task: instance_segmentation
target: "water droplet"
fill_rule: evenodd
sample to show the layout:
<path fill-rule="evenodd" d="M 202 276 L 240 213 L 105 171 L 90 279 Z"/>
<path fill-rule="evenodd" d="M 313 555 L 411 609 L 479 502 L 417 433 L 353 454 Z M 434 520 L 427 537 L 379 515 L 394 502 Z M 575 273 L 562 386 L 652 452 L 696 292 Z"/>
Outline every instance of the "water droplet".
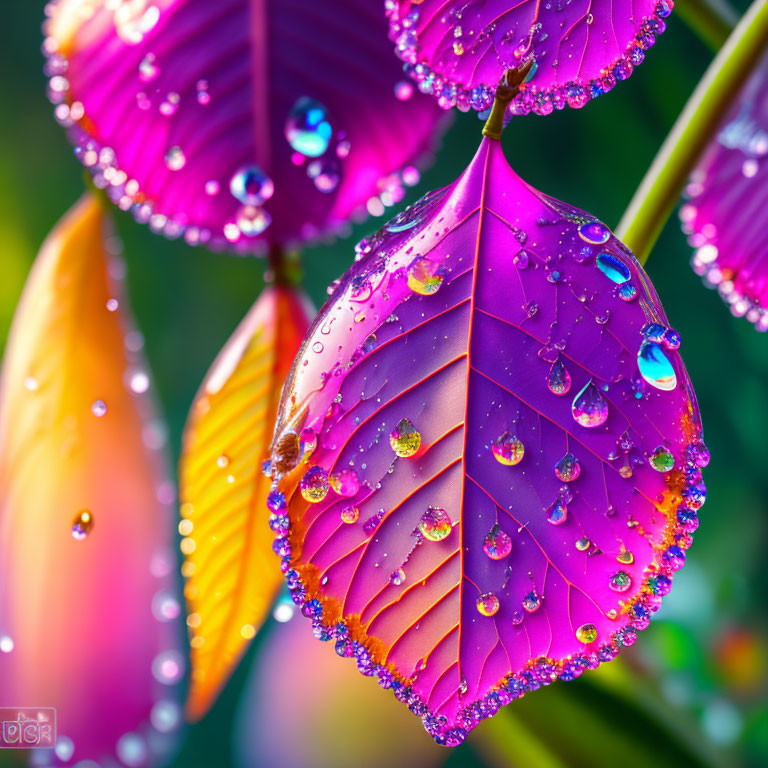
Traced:
<path fill-rule="evenodd" d="M 333 192 L 337 187 L 341 179 L 341 169 L 337 160 L 333 158 L 324 158 L 310 163 L 307 168 L 307 175 L 313 182 L 317 190 L 327 194 Z"/>
<path fill-rule="evenodd" d="M 528 613 L 532 613 L 536 611 L 542 606 L 543 598 L 537 594 L 535 590 L 531 590 L 523 599 L 522 604 L 523 609 Z"/>
<path fill-rule="evenodd" d="M 580 225 L 578 229 L 579 236 L 586 242 L 595 245 L 605 244 L 610 238 L 611 234 L 609 229 L 599 221 L 593 220 Z"/>
<path fill-rule="evenodd" d="M 674 368 L 660 344 L 646 339 L 641 345 L 637 357 L 638 368 L 644 380 L 653 387 L 663 391 L 671 391 L 676 388 L 677 380 Z"/>
<path fill-rule="evenodd" d="M 360 482 L 356 472 L 351 469 L 344 469 L 332 474 L 329 479 L 330 485 L 334 492 L 341 496 L 348 497 L 354 496 L 358 491 L 360 487 Z"/>
<path fill-rule="evenodd" d="M 513 258 L 513 263 L 517 269 L 522 270 L 527 268 L 530 262 L 530 258 L 528 252 L 522 248 Z"/>
<path fill-rule="evenodd" d="M 575 633 L 577 640 L 582 643 L 587 644 L 594 642 L 597 638 L 597 630 L 594 624 L 584 624 L 577 628 Z"/>
<path fill-rule="evenodd" d="M 198 80 L 196 85 L 197 97 L 197 101 L 199 104 L 204 106 L 209 104 L 211 97 L 208 89 L 209 87 L 208 81 L 204 79 Z"/>
<path fill-rule="evenodd" d="M 561 498 L 557 498 L 546 510 L 546 518 L 547 522 L 555 526 L 563 524 L 567 518 L 567 507 Z"/>
<path fill-rule="evenodd" d="M 155 55 L 152 53 L 148 53 L 141 61 L 139 65 L 139 79 L 145 83 L 149 83 L 155 80 L 160 75 L 160 69 L 157 65 Z"/>
<path fill-rule="evenodd" d="M 206 195 L 213 197 L 219 194 L 220 190 L 220 183 L 215 180 L 209 180 L 205 182 L 204 188 Z"/>
<path fill-rule="evenodd" d="M 608 403 L 591 379 L 576 396 L 572 404 L 572 414 L 575 421 L 584 427 L 593 428 L 604 424 L 608 416 Z"/>
<path fill-rule="evenodd" d="M 177 144 L 168 149 L 165 156 L 165 163 L 169 170 L 174 171 L 182 169 L 186 163 L 186 158 L 182 149 Z"/>
<path fill-rule="evenodd" d="M 561 460 L 556 464 L 554 469 L 556 477 L 563 482 L 571 482 L 577 479 L 581 472 L 580 461 L 570 452 L 565 454 Z"/>
<path fill-rule="evenodd" d="M 400 586 L 405 582 L 406 576 L 404 569 L 401 567 L 392 573 L 390 577 L 390 583 L 394 586 Z"/>
<path fill-rule="evenodd" d="M 578 551 L 586 551 L 592 546 L 592 542 L 586 537 L 582 537 L 575 542 L 575 546 Z"/>
<path fill-rule="evenodd" d="M 326 496 L 329 490 L 329 484 L 327 472 L 319 466 L 309 468 L 302 478 L 299 485 L 301 494 L 304 499 L 311 503 L 317 503 L 322 501 Z"/>
<path fill-rule="evenodd" d="M 634 300 L 637 296 L 637 289 L 635 285 L 631 282 L 626 282 L 620 286 L 618 291 L 619 297 L 623 300 L 628 302 Z"/>
<path fill-rule="evenodd" d="M 444 276 L 444 272 L 436 263 L 425 257 L 422 257 L 415 260 L 411 265 L 408 271 L 407 283 L 409 288 L 416 293 L 422 295 L 431 295 L 437 292 L 443 282 Z"/>
<path fill-rule="evenodd" d="M 349 505 L 342 508 L 340 515 L 342 521 L 346 524 L 354 524 L 359 518 L 360 512 L 357 506 Z"/>
<path fill-rule="evenodd" d="M 482 615 L 488 617 L 494 616 L 498 612 L 500 605 L 499 599 L 493 592 L 489 592 L 482 594 L 477 598 L 476 605 L 478 612 Z"/>
<path fill-rule="evenodd" d="M 414 90 L 413 82 L 404 80 L 397 83 L 394 88 L 395 97 L 400 101 L 407 101 L 413 96 Z"/>
<path fill-rule="evenodd" d="M 5 634 L 0 637 L 0 652 L 5 653 L 9 653 L 13 651 L 15 644 L 11 636 Z"/>
<path fill-rule="evenodd" d="M 627 572 L 621 570 L 611 576 L 609 580 L 609 586 L 613 591 L 620 592 L 626 592 L 631 586 L 631 578 Z"/>
<path fill-rule="evenodd" d="M 274 193 L 274 182 L 257 166 L 253 165 L 240 168 L 231 178 L 229 186 L 231 194 L 241 203 L 248 206 L 260 206 L 272 197 Z"/>
<path fill-rule="evenodd" d="M 572 378 L 565 365 L 561 355 L 551 365 L 547 378 L 547 385 L 549 390 L 554 394 L 561 396 L 567 394 L 571 388 Z"/>
<path fill-rule="evenodd" d="M 405 458 L 413 456 L 419 449 L 421 445 L 421 434 L 407 418 L 402 418 L 391 433 L 389 438 L 391 447 L 398 457 Z"/>
<path fill-rule="evenodd" d="M 102 417 L 106 414 L 108 409 L 106 404 L 103 400 L 97 399 L 92 403 L 91 407 L 91 411 L 94 416 L 98 417 Z"/>
<path fill-rule="evenodd" d="M 299 445 L 300 461 L 307 461 L 317 447 L 317 435 L 313 429 L 309 428 L 304 428 L 300 434 Z"/>
<path fill-rule="evenodd" d="M 511 436 L 506 430 L 491 446 L 493 455 L 500 464 L 507 466 L 514 466 L 520 463 L 524 456 L 524 444 L 515 436 Z"/>
<path fill-rule="evenodd" d="M 216 463 L 218 467 L 223 468 L 227 467 L 229 465 L 230 461 L 229 457 L 225 453 L 216 458 Z"/>
<path fill-rule="evenodd" d="M 452 527 L 451 519 L 443 508 L 429 507 L 422 516 L 418 524 L 418 529 L 427 540 L 436 542 L 445 538 L 451 533 Z"/>
<path fill-rule="evenodd" d="M 617 561 L 623 564 L 631 564 L 634 562 L 634 558 L 633 554 L 629 551 L 623 550 L 616 558 Z"/>
<path fill-rule="evenodd" d="M 268 228 L 271 223 L 271 216 L 264 210 L 256 206 L 242 206 L 238 211 L 236 225 L 239 231 L 246 237 L 254 237 L 260 235 Z"/>
<path fill-rule="evenodd" d="M 668 472 L 674 468 L 675 461 L 672 453 L 663 446 L 658 446 L 653 452 L 649 458 L 649 462 L 653 469 L 659 472 Z"/>
<path fill-rule="evenodd" d="M 596 265 L 601 272 L 612 281 L 617 284 L 622 284 L 630 280 L 631 274 L 629 268 L 615 256 L 605 252 L 601 252 L 596 258 Z"/>
<path fill-rule="evenodd" d="M 512 547 L 512 542 L 510 536 L 496 523 L 491 528 L 484 540 L 483 546 L 483 550 L 488 557 L 494 560 L 499 560 L 509 555 Z"/>
<path fill-rule="evenodd" d="M 93 527 L 93 518 L 92 513 L 88 510 L 81 510 L 74 519 L 71 531 L 72 537 L 77 540 L 84 540 L 90 533 Z"/>
<path fill-rule="evenodd" d="M 320 103 L 307 97 L 301 97 L 296 101 L 287 118 L 284 130 L 285 136 L 291 147 L 297 152 L 309 157 L 319 157 L 327 150 L 332 136 L 332 128 L 328 119 L 326 108 Z"/>

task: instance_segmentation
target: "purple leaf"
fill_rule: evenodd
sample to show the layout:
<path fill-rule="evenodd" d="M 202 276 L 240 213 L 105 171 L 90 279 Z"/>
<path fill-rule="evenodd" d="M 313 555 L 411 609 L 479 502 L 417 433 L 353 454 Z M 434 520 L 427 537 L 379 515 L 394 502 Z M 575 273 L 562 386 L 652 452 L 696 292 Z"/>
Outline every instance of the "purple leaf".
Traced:
<path fill-rule="evenodd" d="M 59 122 L 66 126 L 77 155 L 116 203 L 167 236 L 245 251 L 300 243 L 340 229 L 369 210 L 377 215 L 403 197 L 404 187 L 418 181 L 417 167 L 433 144 L 440 111 L 404 77 L 386 36 L 386 25 L 377 2 L 330 0 L 321 6 L 311 0 L 136 0 L 116 6 L 108 1 L 62 0 L 52 5 L 45 27 L 49 92 Z"/>
<path fill-rule="evenodd" d="M 631 644 L 670 587 L 671 576 L 683 563 L 704 497 L 700 468 L 707 462 L 696 401 L 678 350 L 679 342 L 642 267 L 605 226 L 583 212 L 535 191 L 509 169 L 498 142 L 486 138 L 468 169 L 452 186 L 429 194 L 358 246 L 359 261 L 348 271 L 312 326 L 284 389 L 272 451 L 272 476 L 287 499 L 291 527 L 278 546 L 293 595 L 320 637 L 333 638 L 338 655 L 355 657 L 362 674 L 375 675 L 418 715 L 439 743 L 457 745 L 471 728 L 509 701 L 558 678 L 570 680 Z M 360 487 L 352 497 L 333 492 L 335 476 L 354 471 Z"/>
<path fill-rule="evenodd" d="M 505 71 L 533 60 L 533 71 L 527 86 L 511 105 L 512 114 L 548 114 L 567 105 L 578 109 L 629 76 L 666 26 L 663 20 L 672 12 L 672 0 L 573 0 L 542 3 L 525 0 L 387 0 L 387 15 L 390 21 L 390 38 L 396 43 L 396 51 L 423 92 L 434 94 L 442 107 L 483 110 L 491 106 L 496 87 Z"/>
<path fill-rule="evenodd" d="M 695 272 L 703 277 L 705 284 L 716 288 L 735 316 L 745 316 L 760 331 L 768 331 L 768 261 L 765 256 L 768 240 L 764 217 L 768 191 L 768 57 L 764 57 L 723 123 L 717 138 L 705 152 L 691 178 L 686 191 L 689 201 L 682 206 L 680 213 L 684 231 L 695 250 L 692 263 Z"/>

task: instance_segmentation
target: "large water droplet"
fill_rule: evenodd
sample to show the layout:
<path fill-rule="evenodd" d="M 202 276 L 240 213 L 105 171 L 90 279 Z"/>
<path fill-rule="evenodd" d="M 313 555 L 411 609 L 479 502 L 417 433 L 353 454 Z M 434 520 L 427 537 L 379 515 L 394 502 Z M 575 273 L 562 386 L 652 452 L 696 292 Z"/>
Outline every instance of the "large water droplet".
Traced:
<path fill-rule="evenodd" d="M 577 479 L 581 472 L 581 466 L 579 460 L 570 452 L 565 454 L 561 460 L 555 466 L 554 471 L 558 479 L 564 482 L 571 482 Z"/>
<path fill-rule="evenodd" d="M 493 592 L 489 592 L 482 594 L 477 598 L 476 605 L 478 612 L 482 615 L 488 617 L 494 616 L 498 612 L 500 605 L 499 599 Z"/>
<path fill-rule="evenodd" d="M 429 507 L 422 516 L 418 524 L 418 529 L 424 537 L 430 541 L 437 542 L 445 538 L 451 533 L 452 527 L 450 518 L 444 509 L 433 507 Z"/>
<path fill-rule="evenodd" d="M 523 599 L 522 606 L 527 613 L 532 613 L 538 610 L 542 604 L 543 598 L 537 594 L 535 590 L 531 590 Z"/>
<path fill-rule="evenodd" d="M 342 508 L 340 515 L 342 522 L 349 524 L 355 523 L 359 518 L 360 513 L 359 508 L 353 505 L 349 505 Z"/>
<path fill-rule="evenodd" d="M 596 264 L 599 270 L 612 281 L 617 284 L 622 284 L 628 281 L 631 276 L 630 270 L 615 255 L 604 252 L 599 254 L 596 259 Z"/>
<path fill-rule="evenodd" d="M 549 390 L 554 394 L 561 396 L 567 394 L 571 388 L 572 378 L 565 365 L 561 355 L 551 365 L 547 378 L 547 385 Z"/>
<path fill-rule="evenodd" d="M 604 424 L 608 416 L 608 403 L 591 379 L 576 396 L 572 404 L 572 414 L 575 421 L 584 427 L 593 428 Z"/>
<path fill-rule="evenodd" d="M 575 633 L 577 640 L 582 643 L 587 644 L 594 642 L 597 638 L 597 630 L 594 624 L 584 624 L 577 628 Z"/>
<path fill-rule="evenodd" d="M 663 391 L 671 391 L 675 389 L 677 382 L 676 374 L 673 365 L 667 357 L 661 345 L 653 341 L 647 340 L 642 343 L 638 353 L 638 368 L 644 380 L 652 386 Z"/>
<path fill-rule="evenodd" d="M 93 527 L 93 518 L 92 513 L 88 510 L 81 510 L 76 516 L 73 523 L 71 531 L 72 537 L 77 540 L 84 540 L 90 533 Z"/>
<path fill-rule="evenodd" d="M 330 485 L 334 492 L 341 496 L 350 497 L 355 495 L 359 489 L 360 485 L 359 479 L 355 471 L 351 469 L 343 469 L 330 475 L 329 481 Z"/>
<path fill-rule="evenodd" d="M 327 495 L 329 488 L 329 482 L 327 472 L 318 465 L 307 470 L 300 482 L 300 491 L 303 498 L 310 503 L 317 503 L 322 501 Z"/>
<path fill-rule="evenodd" d="M 328 118 L 326 108 L 320 103 L 307 97 L 300 97 L 289 112 L 284 129 L 285 136 L 291 147 L 297 152 L 309 157 L 319 157 L 327 150 L 332 136 L 332 128 Z"/>
<path fill-rule="evenodd" d="M 494 560 L 499 560 L 509 555 L 512 547 L 512 541 L 508 534 L 496 523 L 492 527 L 486 536 L 483 545 L 483 549 L 486 555 Z"/>
<path fill-rule="evenodd" d="M 649 462 L 653 469 L 659 472 L 667 472 L 673 469 L 675 462 L 673 454 L 663 446 L 658 446 L 653 452 L 649 458 Z"/>
<path fill-rule="evenodd" d="M 578 231 L 579 235 L 584 241 L 594 245 L 598 245 L 603 244 L 609 240 L 611 234 L 609 229 L 599 221 L 594 220 L 585 223 L 579 226 Z"/>
<path fill-rule="evenodd" d="M 614 591 L 624 593 L 631 587 L 631 577 L 623 570 L 612 575 L 609 580 L 609 587 Z"/>
<path fill-rule="evenodd" d="M 433 261 L 425 257 L 420 257 L 413 262 L 408 270 L 408 275 L 407 279 L 408 287 L 413 291 L 421 295 L 431 295 L 437 292 L 443 282 L 444 276 L 443 270 Z"/>
<path fill-rule="evenodd" d="M 547 522 L 555 526 L 563 524 L 567 518 L 567 507 L 561 498 L 557 498 L 546 510 L 546 518 Z"/>
<path fill-rule="evenodd" d="M 230 179 L 230 192 L 241 203 L 248 206 L 260 206 L 272 197 L 274 193 L 274 183 L 258 166 L 254 165 L 240 168 Z"/>
<path fill-rule="evenodd" d="M 491 446 L 493 455 L 499 463 L 508 466 L 514 466 L 518 464 L 522 461 L 524 454 L 524 444 L 515 436 L 511 436 L 506 430 Z"/>
<path fill-rule="evenodd" d="M 402 418 L 390 435 L 390 444 L 393 450 L 398 457 L 405 458 L 413 456 L 419 449 L 421 444 L 421 434 L 407 418 Z"/>

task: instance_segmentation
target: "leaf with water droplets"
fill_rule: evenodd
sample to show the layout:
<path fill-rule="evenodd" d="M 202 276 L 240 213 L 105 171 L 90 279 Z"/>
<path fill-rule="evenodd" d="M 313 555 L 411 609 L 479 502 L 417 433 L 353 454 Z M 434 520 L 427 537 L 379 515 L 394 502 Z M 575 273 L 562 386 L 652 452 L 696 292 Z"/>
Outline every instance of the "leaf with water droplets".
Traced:
<path fill-rule="evenodd" d="M 396 692 L 440 743 L 457 745 L 482 716 L 541 684 L 536 660 L 546 656 L 546 681 L 612 658 L 646 623 L 684 559 L 704 496 L 700 468 L 706 462 L 697 407 L 672 331 L 643 269 L 606 226 L 584 212 L 534 191 L 509 169 L 498 142 L 485 138 L 472 164 L 452 186 L 431 194 L 358 246 L 359 257 L 323 308 L 298 357 L 284 391 L 273 448 L 274 479 L 286 497 L 291 528 L 279 545 L 290 587 L 316 625 L 329 627 L 340 655 L 371 654 L 375 674 L 393 674 L 402 685 Z M 300 489 L 310 473 L 332 474 L 354 469 L 360 484 L 353 498 L 330 491 L 319 500 L 307 499 Z M 639 367 L 638 351 L 647 343 L 659 345 L 675 374 L 675 388 L 657 387 Z M 308 428 L 317 436 L 317 447 L 306 467 L 297 467 L 285 458 L 286 437 Z M 595 260 L 599 253 L 610 253 L 638 291 L 634 301 L 626 301 Z M 412 264 L 423 257 L 443 273 L 439 291 L 424 294 L 408 281 Z M 674 457 L 674 469 L 663 473 L 650 464 L 660 444 Z M 339 520 L 350 503 L 360 512 L 351 525 Z M 522 271 L 514 263 L 524 241 L 529 263 Z M 634 560 L 619 566 L 617 557 L 631 551 Z M 365 319 L 356 323 L 361 302 L 365 304 Z M 373 334 L 378 342 L 371 349 L 364 342 Z M 418 444 L 401 450 L 417 432 Z M 404 579 L 389 578 L 402 568 Z"/>
<path fill-rule="evenodd" d="M 574 0 L 553 3 L 501 0 L 392 0 L 387 5 L 390 33 L 396 52 L 421 89 L 436 96 L 442 107 L 484 110 L 491 106 L 495 90 L 505 71 L 528 62 L 532 63 L 525 88 L 512 104 L 513 114 L 548 114 L 567 105 L 578 109 L 629 76 L 665 28 L 665 19 L 671 12 L 673 0 Z"/>
<path fill-rule="evenodd" d="M 724 119 L 718 134 L 699 161 L 686 189 L 687 200 L 680 210 L 682 226 L 694 251 L 692 267 L 708 286 L 715 286 L 734 316 L 747 318 L 758 331 L 768 331 L 768 261 L 764 258 L 768 245 L 768 230 L 764 224 L 765 196 L 768 189 L 768 54 L 762 59 L 745 85 L 734 106 Z"/>
<path fill-rule="evenodd" d="M 187 577 L 192 674 L 186 712 L 191 719 L 199 719 L 208 709 L 263 621 L 283 579 L 274 561 L 269 523 L 276 531 L 283 524 L 284 504 L 279 496 L 268 497 L 271 485 L 260 468 L 267 455 L 282 385 L 309 324 L 311 309 L 309 301 L 298 289 L 274 285 L 262 293 L 213 364 L 193 404 L 186 428 L 180 471 L 180 493 L 186 561 L 182 569 Z"/>
<path fill-rule="evenodd" d="M 168 734 L 181 724 L 181 706 L 175 684 L 183 678 L 185 663 L 179 644 L 181 607 L 173 575 L 177 565 L 173 550 L 174 485 L 169 478 L 164 453 L 165 427 L 156 417 L 147 391 L 150 379 L 139 352 L 141 337 L 133 328 L 120 282 L 124 267 L 117 254 L 102 204 L 89 194 L 64 217 L 42 246 L 17 308 L 3 366 L 0 406 L 0 583 L 0 675 L 5 703 L 56 706 L 61 749 L 73 763 L 118 764 L 142 754 L 142 762 L 155 763 L 156 751 L 169 749 Z"/>
<path fill-rule="evenodd" d="M 343 228 L 367 211 L 378 216 L 403 197 L 406 188 L 419 180 L 418 166 L 427 159 L 440 123 L 440 110 L 405 77 L 386 37 L 386 23 L 377 2 L 294 0 L 134 0 L 117 4 L 108 0 L 60 0 L 50 4 L 45 29 L 49 92 L 58 121 L 65 126 L 78 156 L 115 203 L 166 236 L 241 251 L 261 251 L 267 246 L 297 244 Z M 386 113 L 386 126 L 378 121 L 378 115 Z"/>

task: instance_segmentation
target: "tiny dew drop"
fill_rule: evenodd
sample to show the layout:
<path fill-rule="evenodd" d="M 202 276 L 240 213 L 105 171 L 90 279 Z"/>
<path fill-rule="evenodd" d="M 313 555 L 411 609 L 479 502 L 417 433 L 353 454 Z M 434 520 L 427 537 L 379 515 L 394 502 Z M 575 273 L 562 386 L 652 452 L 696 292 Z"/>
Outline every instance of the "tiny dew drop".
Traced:
<path fill-rule="evenodd" d="M 550 392 L 559 396 L 567 394 L 571 387 L 572 379 L 561 356 L 558 357 L 551 366 L 547 376 L 547 385 Z"/>
<path fill-rule="evenodd" d="M 84 540 L 90 533 L 93 527 L 93 518 L 92 513 L 88 510 L 82 510 L 77 513 L 73 522 L 71 531 L 72 537 L 76 540 Z"/>
<path fill-rule="evenodd" d="M 401 567 L 392 573 L 390 577 L 390 583 L 394 586 L 400 586 L 405 582 L 406 576 L 404 569 Z"/>
<path fill-rule="evenodd" d="M 177 171 L 183 168 L 186 163 L 186 158 L 184 153 L 180 146 L 174 145 L 167 150 L 165 157 L 165 163 L 169 170 L 173 171 Z"/>
<path fill-rule="evenodd" d="M 579 551 L 587 551 L 592 545 L 591 541 L 587 537 L 583 537 L 578 539 L 575 543 L 575 548 Z"/>
<path fill-rule="evenodd" d="M 343 507 L 340 513 L 340 517 L 343 523 L 348 524 L 353 524 L 358 521 L 360 514 L 359 508 L 353 505 L 349 505 L 344 507 Z"/>
<path fill-rule="evenodd" d="M 91 407 L 91 411 L 94 416 L 99 417 L 103 417 L 107 412 L 107 404 L 103 400 L 97 399 L 92 403 Z"/>

